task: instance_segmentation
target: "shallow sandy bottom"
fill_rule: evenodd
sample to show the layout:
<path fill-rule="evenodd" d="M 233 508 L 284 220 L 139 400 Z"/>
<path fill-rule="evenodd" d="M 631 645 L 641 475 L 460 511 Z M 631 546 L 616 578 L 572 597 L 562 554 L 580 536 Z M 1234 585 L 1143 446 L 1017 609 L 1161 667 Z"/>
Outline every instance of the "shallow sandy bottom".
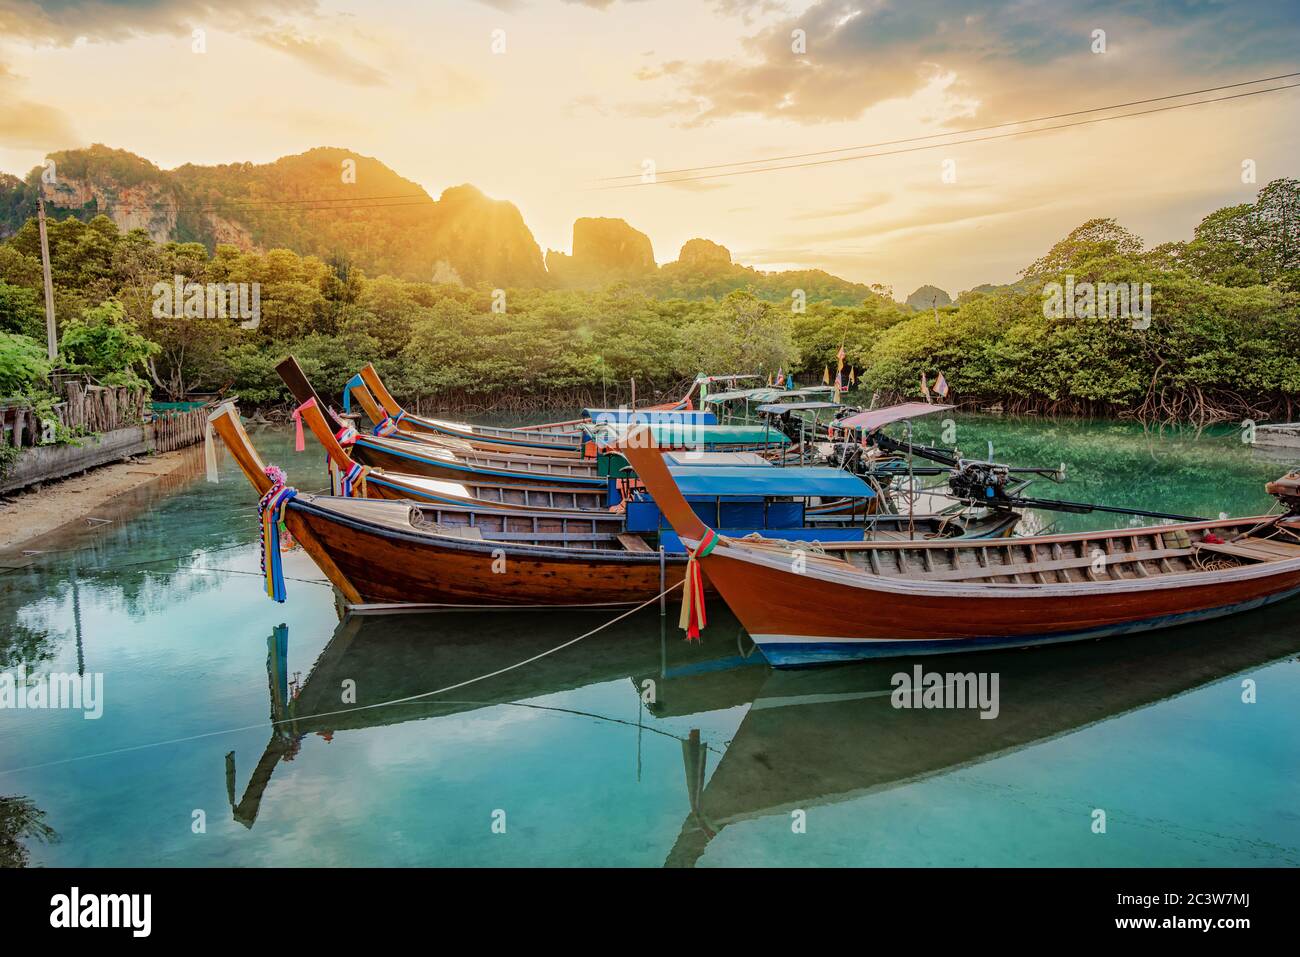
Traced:
<path fill-rule="evenodd" d="M 75 519 L 93 519 L 96 510 L 115 497 L 143 486 L 194 461 L 195 449 L 199 446 L 107 465 L 82 474 L 12 493 L 0 499 L 0 551 L 12 549 L 30 542 Z"/>

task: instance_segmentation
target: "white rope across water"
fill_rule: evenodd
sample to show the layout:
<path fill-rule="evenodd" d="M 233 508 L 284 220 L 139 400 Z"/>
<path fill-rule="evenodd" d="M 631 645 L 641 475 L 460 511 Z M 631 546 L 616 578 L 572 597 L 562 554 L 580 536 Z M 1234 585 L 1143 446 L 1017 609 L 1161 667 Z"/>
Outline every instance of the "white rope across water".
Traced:
<path fill-rule="evenodd" d="M 480 682 L 520 668 L 560 651 L 596 634 L 642 610 L 683 585 L 679 582 L 621 614 L 578 636 L 533 656 L 489 673 L 471 678 L 439 689 L 381 702 L 271 721 L 270 726 L 344 715 L 426 699 Z M 0 770 L 0 776 L 143 750 L 266 728 L 265 721 L 254 724 L 218 730 L 34 764 L 21 767 Z"/>

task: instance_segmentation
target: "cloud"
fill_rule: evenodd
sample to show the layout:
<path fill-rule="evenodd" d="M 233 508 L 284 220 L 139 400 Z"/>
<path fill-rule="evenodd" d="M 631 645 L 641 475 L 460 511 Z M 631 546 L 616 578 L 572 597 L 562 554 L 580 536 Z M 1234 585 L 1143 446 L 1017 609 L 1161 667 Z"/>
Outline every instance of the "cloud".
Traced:
<path fill-rule="evenodd" d="M 265 0 L 42 0 L 0 0 L 0 34 L 8 38 L 67 46 L 82 37 L 92 41 L 114 42 L 134 37 L 161 34 L 188 34 L 195 26 L 234 32 L 271 27 L 285 17 L 316 13 L 318 0 L 282 0 L 274 5 L 275 17 L 267 16 Z"/>
<path fill-rule="evenodd" d="M 256 37 L 258 42 L 293 57 L 322 75 L 364 86 L 384 85 L 388 79 L 387 74 L 350 54 L 343 46 L 333 40 L 303 36 L 286 31 L 264 33 Z"/>
<path fill-rule="evenodd" d="M 788 219 L 795 220 L 815 220 L 854 215 L 872 210 L 890 201 L 890 194 L 876 192 L 853 202 L 844 203 L 791 215 Z"/>
<path fill-rule="evenodd" d="M 675 107 L 688 125 L 747 115 L 807 124 L 856 120 L 871 107 L 912 96 L 942 77 L 953 107 L 938 119 L 975 112 L 981 119 L 1012 120 L 1037 107 L 1078 104 L 1081 91 L 1104 103 L 1111 94 L 1125 100 L 1136 89 L 1152 95 L 1178 90 L 1178 80 L 1202 80 L 1212 74 L 1240 79 L 1292 60 L 1285 36 L 1294 34 L 1296 16 L 1283 4 L 1228 5 L 1177 0 L 1141 4 L 1116 0 L 1090 5 L 1085 11 L 1071 5 L 959 0 L 864 0 L 857 6 L 838 0 L 817 0 L 803 12 L 771 22 L 743 39 L 737 56 L 643 69 L 638 77 L 669 89 L 656 103 Z M 1106 30 L 1106 53 L 1093 53 L 1093 30 Z M 794 31 L 802 31 L 806 52 L 795 53 Z M 631 109 L 651 110 L 652 106 L 634 104 Z"/>
<path fill-rule="evenodd" d="M 22 79 L 10 71 L 5 64 L 0 64 L 0 141 L 8 148 L 47 150 L 73 145 L 79 140 L 70 118 L 62 110 L 27 99 L 22 90 Z"/>

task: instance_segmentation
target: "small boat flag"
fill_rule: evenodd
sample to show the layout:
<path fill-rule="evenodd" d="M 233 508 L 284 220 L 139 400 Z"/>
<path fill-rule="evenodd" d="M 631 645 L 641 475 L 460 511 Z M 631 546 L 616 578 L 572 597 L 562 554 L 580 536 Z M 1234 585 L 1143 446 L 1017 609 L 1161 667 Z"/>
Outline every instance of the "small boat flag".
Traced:
<path fill-rule="evenodd" d="M 823 384 L 827 385 L 831 384 L 829 369 L 829 365 L 827 364 L 824 369 Z"/>
<path fill-rule="evenodd" d="M 949 387 L 941 371 L 935 380 L 934 391 L 940 398 L 946 398 L 949 392 Z"/>
<path fill-rule="evenodd" d="M 931 394 L 929 388 L 927 375 L 923 372 L 921 375 L 921 390 L 927 403 L 932 402 Z"/>

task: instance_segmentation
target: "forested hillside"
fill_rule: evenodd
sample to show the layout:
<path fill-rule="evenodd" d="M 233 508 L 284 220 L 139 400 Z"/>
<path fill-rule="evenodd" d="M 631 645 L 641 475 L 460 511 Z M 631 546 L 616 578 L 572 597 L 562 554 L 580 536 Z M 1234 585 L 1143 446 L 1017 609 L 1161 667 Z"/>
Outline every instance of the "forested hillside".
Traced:
<path fill-rule="evenodd" d="M 279 249 L 246 251 L 232 244 L 154 242 L 144 227 L 124 232 L 106 217 L 51 222 L 50 235 L 59 326 L 77 344 L 64 361 L 97 376 L 142 376 L 160 397 L 231 388 L 252 404 L 280 404 L 286 398 L 272 367 L 292 351 L 333 395 L 358 366 L 372 358 L 401 393 L 428 408 L 489 408 L 506 402 L 568 404 L 604 395 L 612 399 L 635 376 L 640 396 L 677 391 L 698 371 L 796 371 L 804 383 L 818 382 L 842 344 L 866 395 L 918 396 L 920 376 L 943 373 L 959 401 L 1033 410 L 1205 421 L 1231 416 L 1300 418 L 1300 181 L 1278 180 L 1261 190 L 1258 201 L 1213 212 L 1187 241 L 1150 248 L 1111 219 L 1094 219 L 1072 231 L 1025 268 L 1018 283 L 964 293 L 954 305 L 919 311 L 865 286 L 849 305 L 824 273 L 769 277 L 732 264 L 721 247 L 688 243 L 678 264 L 592 290 L 437 283 L 371 273 L 354 262 Z M 0 393 L 39 389 L 44 354 L 39 252 L 35 222 L 29 221 L 0 246 Z M 172 284 L 177 276 L 190 283 L 258 283 L 261 321 L 244 329 L 236 319 L 200 315 L 159 317 L 155 283 Z M 1047 315 L 1044 289 L 1064 282 L 1150 284 L 1150 324 L 1143 328 L 1126 316 Z M 806 310 L 798 311 L 797 287 L 807 294 Z"/>

